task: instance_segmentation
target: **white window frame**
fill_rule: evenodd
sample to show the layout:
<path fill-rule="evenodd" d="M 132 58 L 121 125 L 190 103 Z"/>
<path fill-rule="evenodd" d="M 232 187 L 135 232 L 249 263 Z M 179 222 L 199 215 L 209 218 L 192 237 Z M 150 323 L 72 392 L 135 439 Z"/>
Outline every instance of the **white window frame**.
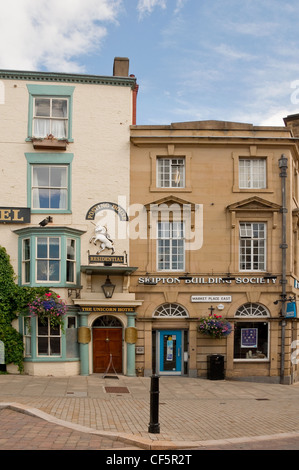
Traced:
<path fill-rule="evenodd" d="M 53 331 L 53 328 L 51 328 L 50 322 L 48 319 L 47 325 L 43 325 L 44 328 L 47 328 L 47 335 L 43 335 L 39 334 L 39 331 L 38 318 L 36 318 L 36 356 L 39 357 L 61 357 L 62 355 L 61 333 L 61 329 L 60 326 L 55 329 L 59 330 L 59 334 L 54 335 L 50 333 L 52 329 Z M 42 353 L 44 354 L 39 354 L 39 339 L 41 338 L 47 338 L 47 342 L 48 346 L 47 345 L 48 354 Z M 59 340 L 59 353 L 51 354 L 51 339 L 53 339 L 54 338 Z"/>
<path fill-rule="evenodd" d="M 68 237 L 66 240 L 66 268 L 65 266 L 66 272 L 66 282 L 69 284 L 75 283 L 76 277 L 76 262 L 77 264 L 76 256 L 76 252 L 77 248 L 76 243 L 76 239 Z M 74 244 L 74 256 L 71 258 L 69 255 L 68 249 L 69 245 L 68 246 L 69 242 Z M 72 281 L 71 279 L 70 281 L 68 276 L 70 271 L 69 268 L 70 266 L 72 273 Z"/>
<path fill-rule="evenodd" d="M 185 175 L 186 161 L 184 157 L 173 157 L 169 158 L 165 157 L 157 157 L 157 180 L 156 182 L 157 188 L 185 188 Z M 177 176 L 177 181 L 175 181 L 175 172 Z"/>
<path fill-rule="evenodd" d="M 23 284 L 30 284 L 31 272 L 31 243 L 30 238 L 24 238 L 22 241 L 22 276 Z M 29 254 L 29 257 L 27 257 L 27 252 L 28 250 Z M 26 249 L 26 243 L 27 245 L 27 250 Z M 28 277 L 29 274 L 29 279 Z"/>
<path fill-rule="evenodd" d="M 262 272 L 266 271 L 267 261 L 267 224 L 264 222 L 240 222 L 239 227 L 239 270 L 242 272 L 248 271 L 249 272 Z M 259 227 L 255 228 L 254 225 L 263 226 L 264 237 L 260 237 L 259 235 L 261 231 Z M 254 267 L 256 263 L 259 264 L 257 268 Z M 250 256 L 250 261 L 245 260 Z M 258 236 L 254 236 L 257 230 Z M 263 262 L 261 259 L 263 256 Z"/>
<path fill-rule="evenodd" d="M 36 246 L 35 271 L 36 283 L 44 284 L 43 283 L 50 284 L 48 283 L 59 284 L 61 281 L 61 237 L 56 235 L 50 236 L 45 236 L 41 235 L 36 237 Z M 43 258 L 38 258 L 38 239 L 47 239 L 47 257 Z M 59 280 L 54 280 L 50 279 L 50 265 L 51 261 L 59 263 Z M 59 248 L 59 254 L 58 258 L 50 257 L 50 239 L 57 239 L 59 243 L 58 242 Z M 44 280 L 38 279 L 38 264 L 42 261 L 46 263 L 47 267 L 46 271 L 47 279 Z"/>
<path fill-rule="evenodd" d="M 238 325 L 242 326 L 242 324 L 252 323 L 256 325 L 260 323 L 267 324 L 267 350 L 266 357 L 264 358 L 255 357 L 237 358 L 234 357 L 233 362 L 269 362 L 270 352 L 270 323 L 269 321 L 270 315 L 267 309 L 263 305 L 255 303 L 248 303 L 239 307 L 235 314 L 235 323 L 238 323 Z M 247 348 L 250 349 L 250 347 Z"/>
<path fill-rule="evenodd" d="M 267 185 L 267 165 L 266 158 L 250 158 L 240 157 L 239 162 L 239 189 L 266 189 Z"/>
<path fill-rule="evenodd" d="M 64 97 L 54 96 L 35 96 L 33 102 L 33 115 L 32 132 L 32 136 L 36 138 L 44 138 L 50 135 L 58 139 L 68 139 L 68 135 L 69 105 L 69 99 Z M 48 100 L 50 104 L 50 111 L 49 116 L 40 116 L 35 114 L 36 110 L 36 100 Z M 53 116 L 53 100 L 64 101 L 66 104 L 66 117 L 57 117 Z M 35 123 L 38 121 L 49 121 L 49 132 L 43 133 L 35 133 Z M 57 135 L 54 130 L 54 122 L 58 121 L 63 122 L 64 135 Z"/>
<path fill-rule="evenodd" d="M 157 271 L 185 271 L 185 225 L 183 221 L 175 222 L 167 222 L 161 221 L 157 223 Z M 178 260 L 180 256 L 184 257 L 182 261 Z M 174 268 L 176 264 L 180 266 Z M 178 243 L 177 241 L 181 241 L 183 243 Z"/>
<path fill-rule="evenodd" d="M 69 169 L 68 165 L 64 165 L 46 164 L 48 165 L 40 164 L 32 164 L 31 169 L 32 173 L 31 182 L 32 180 L 31 191 L 32 210 L 42 210 L 61 211 L 65 211 L 68 209 L 69 191 Z M 60 191 L 60 198 L 65 201 L 63 207 L 54 208 L 52 207 L 43 207 L 35 206 L 34 204 L 35 198 L 33 193 L 41 191 L 43 190 L 48 191 L 49 193 L 49 206 L 51 205 L 50 203 L 51 199 L 50 194 L 56 191 Z M 66 180 L 66 186 L 55 187 L 50 185 L 50 177 L 51 169 L 55 169 L 53 168 L 65 169 L 66 173 L 65 182 Z M 49 181 L 47 186 L 34 185 L 34 171 L 37 167 L 48 168 L 49 170 Z M 63 198 L 63 192 L 65 192 L 65 196 Z"/>

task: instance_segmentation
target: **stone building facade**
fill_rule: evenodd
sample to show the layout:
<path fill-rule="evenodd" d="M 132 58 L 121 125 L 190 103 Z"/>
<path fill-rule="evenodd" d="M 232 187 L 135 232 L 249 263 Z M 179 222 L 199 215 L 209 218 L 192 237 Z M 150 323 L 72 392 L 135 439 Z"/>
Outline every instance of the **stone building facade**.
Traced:
<path fill-rule="evenodd" d="M 138 336 L 136 362 L 145 375 L 153 374 L 207 377 L 215 354 L 223 358 L 225 377 L 291 383 L 298 379 L 296 354 L 298 334 L 296 311 L 298 290 L 298 212 L 299 206 L 298 183 L 298 156 L 297 139 L 289 125 L 295 118 L 287 117 L 285 127 L 261 127 L 248 124 L 212 121 L 178 123 L 162 126 L 131 126 L 131 262 L 139 268 L 131 276 L 131 290 L 143 304 L 137 309 Z M 233 328 L 232 334 L 220 339 L 214 339 L 199 332 L 200 319 L 211 314 L 228 320 Z"/>

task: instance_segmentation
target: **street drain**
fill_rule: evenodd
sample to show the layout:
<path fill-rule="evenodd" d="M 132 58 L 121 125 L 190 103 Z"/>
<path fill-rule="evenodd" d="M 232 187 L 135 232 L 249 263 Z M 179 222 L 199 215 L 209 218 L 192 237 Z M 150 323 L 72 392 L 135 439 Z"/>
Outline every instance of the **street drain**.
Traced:
<path fill-rule="evenodd" d="M 129 391 L 127 387 L 105 387 L 106 394 L 107 393 L 121 393 L 121 394 L 125 393 L 129 393 Z"/>
<path fill-rule="evenodd" d="M 269 399 L 267 398 L 258 398 L 254 400 L 258 401 L 269 401 Z"/>
<path fill-rule="evenodd" d="M 69 391 L 65 393 L 67 394 L 65 395 L 70 396 L 81 397 L 85 397 L 87 396 L 87 392 L 73 391 Z"/>

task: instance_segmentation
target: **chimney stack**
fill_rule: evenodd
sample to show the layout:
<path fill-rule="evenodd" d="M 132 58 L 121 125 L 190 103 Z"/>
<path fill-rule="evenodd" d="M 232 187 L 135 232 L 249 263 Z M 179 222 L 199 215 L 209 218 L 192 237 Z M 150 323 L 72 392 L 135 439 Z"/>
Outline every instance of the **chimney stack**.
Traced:
<path fill-rule="evenodd" d="M 120 77 L 128 77 L 129 75 L 129 60 L 128 58 L 116 57 L 114 60 L 113 72 L 113 76 Z"/>
<path fill-rule="evenodd" d="M 299 137 L 299 114 L 293 114 L 295 115 L 290 115 L 285 118 L 284 119 L 285 126 L 291 130 L 294 137 Z"/>

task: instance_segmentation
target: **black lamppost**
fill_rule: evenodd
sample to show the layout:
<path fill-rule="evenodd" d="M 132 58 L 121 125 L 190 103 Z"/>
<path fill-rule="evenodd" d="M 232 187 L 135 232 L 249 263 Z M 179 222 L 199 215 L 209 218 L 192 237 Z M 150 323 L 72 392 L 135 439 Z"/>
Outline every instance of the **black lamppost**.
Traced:
<path fill-rule="evenodd" d="M 286 156 L 282 154 L 279 160 L 279 164 L 281 181 L 282 205 L 281 211 L 282 217 L 282 242 L 280 246 L 282 250 L 282 277 L 281 282 L 282 288 L 281 299 L 282 307 L 281 314 L 282 312 L 281 333 L 281 359 L 280 382 L 283 383 L 284 381 L 284 372 L 285 350 L 285 339 L 286 317 L 286 304 L 287 300 L 286 295 L 286 286 L 287 282 L 286 275 L 286 251 L 288 247 L 287 243 L 286 234 L 286 219 L 288 210 L 286 206 L 286 180 L 287 176 L 288 160 Z"/>
<path fill-rule="evenodd" d="M 109 276 L 108 275 L 105 282 L 106 283 L 101 286 L 103 291 L 106 298 L 112 298 L 115 289 L 115 285 L 111 283 Z"/>

